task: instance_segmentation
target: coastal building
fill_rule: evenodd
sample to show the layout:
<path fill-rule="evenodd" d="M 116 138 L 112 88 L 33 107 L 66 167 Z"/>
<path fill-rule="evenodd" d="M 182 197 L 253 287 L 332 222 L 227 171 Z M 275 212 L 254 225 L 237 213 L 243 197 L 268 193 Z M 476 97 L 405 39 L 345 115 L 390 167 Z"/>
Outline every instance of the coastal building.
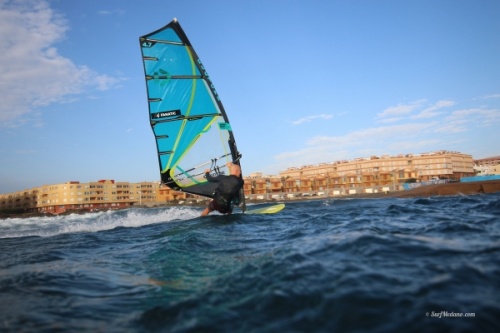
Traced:
<path fill-rule="evenodd" d="M 244 193 L 246 197 L 251 194 L 253 193 L 253 179 L 249 177 L 245 177 L 244 180 L 244 185 L 243 187 Z"/>
<path fill-rule="evenodd" d="M 346 184 L 365 183 L 368 185 L 374 185 L 380 182 L 389 182 L 387 181 L 403 182 L 410 179 L 423 180 L 423 181 L 435 178 L 443 178 L 458 179 L 465 176 L 470 176 L 474 174 L 473 163 L 472 156 L 458 152 L 438 151 L 438 152 L 415 154 L 402 154 L 394 156 L 387 155 L 381 156 L 373 156 L 366 158 L 358 158 L 350 161 L 344 160 L 331 163 L 324 163 L 316 165 L 309 165 L 298 168 L 293 167 L 281 172 L 280 176 L 287 178 L 314 178 L 319 176 L 328 178 L 333 180 L 333 184 L 339 183 Z"/>
<path fill-rule="evenodd" d="M 499 174 L 499 157 L 485 161 L 479 160 L 473 161 L 472 156 L 458 152 L 439 151 L 430 153 L 375 156 L 290 168 L 277 175 L 265 176 L 258 172 L 244 178 L 244 192 L 246 197 L 252 199 L 263 199 L 292 198 L 297 196 L 322 195 L 338 195 L 362 193 L 372 193 L 402 190 L 405 183 L 426 182 L 444 179 L 459 180 L 460 178 L 474 176 L 476 172 L 474 168 L 480 161 L 485 164 L 490 163 L 488 174 Z M 8 194 L 0 194 L 0 210 L 9 209 L 20 209 L 53 213 L 57 214 L 70 210 L 103 210 L 125 208 L 135 205 L 145 205 L 149 206 L 184 200 L 206 200 L 203 198 L 173 190 L 156 182 L 143 182 L 139 183 L 119 182 L 112 180 L 100 180 L 96 182 L 83 183 L 72 181 L 63 184 L 49 185 Z"/>
<path fill-rule="evenodd" d="M 5 194 L 0 194 L 0 210 L 11 209 L 19 209 L 57 214 L 62 213 L 68 210 L 102 210 L 126 208 L 135 205 L 151 205 L 173 200 L 186 199 L 186 193 L 174 191 L 166 187 L 161 187 L 158 182 L 142 182 L 138 183 L 120 182 L 116 182 L 113 180 L 100 180 L 95 182 L 81 183 L 78 181 L 72 181 L 60 184 L 42 186 L 28 190 Z"/>
<path fill-rule="evenodd" d="M 262 173 L 255 173 L 248 176 L 244 178 L 244 187 L 243 187 L 246 198 L 253 197 L 257 198 L 262 199 L 266 198 L 268 194 L 272 195 L 276 193 L 280 193 L 283 192 L 283 183 L 281 178 L 277 176 L 263 176 Z"/>
<path fill-rule="evenodd" d="M 320 176 L 331 178 L 356 178 L 355 183 L 378 183 L 382 175 L 387 181 L 389 175 L 391 179 L 399 182 L 414 178 L 418 180 L 429 180 L 433 178 L 445 178 L 458 179 L 465 176 L 470 176 L 474 174 L 472 155 L 463 154 L 458 152 L 438 151 L 438 152 L 415 154 L 402 154 L 394 156 L 387 155 L 381 156 L 373 156 L 366 158 L 358 158 L 349 161 L 345 160 L 329 163 L 323 163 L 316 165 L 309 165 L 301 167 L 293 167 L 279 173 L 281 177 L 299 178 L 303 177 L 312 178 Z M 350 183 L 350 181 L 342 180 L 346 183 Z"/>
<path fill-rule="evenodd" d="M 374 156 L 363 158 L 359 158 L 299 167 L 292 167 L 280 172 L 279 176 L 271 176 L 265 177 L 256 174 L 244 180 L 253 184 L 245 188 L 246 195 L 283 192 L 287 197 L 293 197 L 296 193 L 303 196 L 312 195 L 338 195 L 345 194 L 385 192 L 404 189 L 402 184 L 409 182 L 421 182 L 439 179 L 458 180 L 463 177 L 473 176 L 475 172 L 473 167 L 474 163 L 471 155 L 458 152 L 440 151 L 427 153 Z"/>
<path fill-rule="evenodd" d="M 188 194 L 184 192 L 176 191 L 165 185 L 162 185 L 157 189 L 155 199 L 155 203 L 163 203 L 173 201 L 183 200 L 187 198 Z"/>
<path fill-rule="evenodd" d="M 500 174 L 497 170 L 499 169 L 500 163 L 500 156 L 493 156 L 488 158 L 478 159 L 474 160 L 474 167 L 473 167 L 476 172 L 477 175 L 480 176 L 498 174 Z"/>

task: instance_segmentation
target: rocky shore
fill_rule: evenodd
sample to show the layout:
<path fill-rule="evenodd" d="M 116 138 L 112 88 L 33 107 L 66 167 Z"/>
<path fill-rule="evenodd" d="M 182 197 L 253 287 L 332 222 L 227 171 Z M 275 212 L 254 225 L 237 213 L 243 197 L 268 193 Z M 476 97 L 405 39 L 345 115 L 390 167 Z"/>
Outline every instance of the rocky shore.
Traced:
<path fill-rule="evenodd" d="M 492 180 L 488 181 L 463 183 L 453 183 L 429 185 L 424 185 L 414 189 L 384 193 L 361 194 L 345 195 L 337 197 L 329 197 L 332 198 L 388 198 L 392 197 L 397 198 L 425 197 L 434 196 L 466 195 L 483 194 L 500 192 L 500 180 Z M 32 212 L 28 213 L 20 212 L 0 212 L 0 219 L 13 218 L 24 218 L 44 216 L 51 216 L 51 214 Z M 325 197 L 308 197 L 306 198 L 294 198 L 289 201 L 320 199 L 325 199 Z M 62 214 L 82 214 L 88 212 L 82 210 L 80 211 L 69 211 Z M 256 203 L 260 203 L 263 201 L 251 201 Z M 205 204 L 201 203 L 198 205 L 202 206 Z"/>

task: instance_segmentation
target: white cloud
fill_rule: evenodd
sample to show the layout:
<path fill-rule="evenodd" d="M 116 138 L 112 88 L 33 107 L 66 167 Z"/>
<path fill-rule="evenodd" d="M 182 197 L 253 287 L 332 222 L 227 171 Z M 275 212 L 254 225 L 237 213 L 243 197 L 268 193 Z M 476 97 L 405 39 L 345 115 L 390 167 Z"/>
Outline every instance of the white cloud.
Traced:
<path fill-rule="evenodd" d="M 437 139 L 431 139 L 427 140 L 412 141 L 414 140 L 406 141 L 397 141 L 390 143 L 389 150 L 390 151 L 394 152 L 409 153 L 423 151 L 427 150 L 430 147 L 439 147 L 441 141 Z"/>
<path fill-rule="evenodd" d="M 306 143 L 309 145 L 338 145 L 344 148 L 372 145 L 378 145 L 382 143 L 380 140 L 389 138 L 413 136 L 419 134 L 428 129 L 434 124 L 432 123 L 409 123 L 405 124 L 370 128 L 356 131 L 355 131 L 342 136 L 318 136 L 311 139 Z"/>
<path fill-rule="evenodd" d="M 327 114 L 318 114 L 320 115 L 315 115 L 304 117 L 292 122 L 293 125 L 299 125 L 303 123 L 311 121 L 317 119 L 329 119 L 333 118 L 333 115 Z"/>
<path fill-rule="evenodd" d="M 437 126 L 436 127 L 434 131 L 437 133 L 452 134 L 456 133 L 465 132 L 467 131 L 466 121 L 455 121 L 451 122 L 446 122 L 442 123 Z"/>
<path fill-rule="evenodd" d="M 348 159 L 370 155 L 381 155 L 387 153 L 400 153 L 416 151 L 424 148 L 428 149 L 437 143 L 437 139 L 432 139 L 425 137 L 424 133 L 430 133 L 437 122 L 428 122 L 426 123 L 410 123 L 397 125 L 368 128 L 337 136 L 317 136 L 310 139 L 306 142 L 306 147 L 296 151 L 286 152 L 276 155 L 275 159 L 283 164 L 298 166 L 326 162 L 331 162 L 343 159 Z M 404 147 L 401 145 L 404 141 Z M 420 136 L 424 136 L 423 140 Z M 398 150 L 404 148 L 406 150 Z"/>
<path fill-rule="evenodd" d="M 391 123 L 395 123 L 401 121 L 405 119 L 404 117 L 392 117 L 390 118 L 382 119 L 377 122 L 382 123 L 387 123 L 385 124 Z"/>
<path fill-rule="evenodd" d="M 431 104 L 422 100 L 389 108 L 376 115 L 375 120 L 384 117 L 380 122 L 387 123 L 397 120 L 401 123 L 382 126 L 376 126 L 333 135 L 319 135 L 309 138 L 299 150 L 280 153 L 275 156 L 276 165 L 281 171 L 291 166 L 301 166 L 325 162 L 330 162 L 374 155 L 409 153 L 415 153 L 445 149 L 457 149 L 454 147 L 465 147 L 464 143 L 473 141 L 485 133 L 485 128 L 495 128 L 500 122 L 500 109 L 494 108 L 479 107 L 463 109 L 457 109 L 454 101 L 444 99 Z M 486 140 L 495 142 L 495 138 L 488 136 Z M 445 107 L 450 109 L 445 111 Z"/>
<path fill-rule="evenodd" d="M 436 111 L 446 107 L 450 107 L 455 105 L 455 101 L 446 100 L 442 100 L 437 102 L 433 105 L 425 109 L 418 114 L 411 117 L 411 119 L 417 119 L 432 118 L 440 115 L 443 112 L 438 112 Z"/>
<path fill-rule="evenodd" d="M 36 108 L 58 102 L 62 102 L 89 89 L 105 90 L 116 84 L 120 80 L 106 75 L 100 75 L 87 67 L 74 64 L 71 60 L 60 55 L 54 45 L 64 39 L 68 26 L 64 18 L 53 11 L 46 0 L 26 0 L 24 1 L 1 1 L 0 6 L 0 69 L 0 97 L 2 101 L 0 105 L 0 124 L 6 124 L 14 122 L 21 122 L 29 118 Z"/>
<path fill-rule="evenodd" d="M 481 99 L 495 99 L 500 98 L 500 94 L 492 94 L 490 95 L 486 95 L 481 97 Z"/>
<path fill-rule="evenodd" d="M 466 122 L 470 125 L 475 124 L 473 125 L 487 126 L 495 124 L 500 122 L 500 110 L 495 109 L 471 108 L 469 109 L 463 109 L 452 112 L 445 120 L 452 123 L 459 122 Z"/>
<path fill-rule="evenodd" d="M 421 99 L 407 104 L 398 104 L 397 106 L 389 107 L 382 112 L 377 114 L 377 121 L 381 123 L 393 123 L 406 120 L 408 118 L 413 120 L 434 118 L 442 114 L 443 112 L 438 110 L 448 107 L 454 106 L 456 102 L 449 100 L 441 100 L 426 108 L 420 111 L 419 110 L 426 106 L 426 100 Z"/>
<path fill-rule="evenodd" d="M 500 121 L 500 110 L 496 109 L 471 108 L 467 109 L 462 109 L 454 111 L 450 114 L 442 119 L 442 121 L 435 127 L 434 131 L 438 133 L 445 133 L 450 134 L 470 131 L 476 128 L 482 128 L 497 125 Z"/>
<path fill-rule="evenodd" d="M 97 13 L 100 15 L 114 15 L 112 14 L 122 15 L 126 12 L 125 11 L 121 9 L 109 10 L 108 10 L 102 9 L 104 10 L 99 10 Z"/>
<path fill-rule="evenodd" d="M 382 112 L 378 114 L 377 115 L 378 118 L 397 117 L 397 116 L 406 115 L 412 112 L 421 106 L 425 101 L 426 100 L 419 100 L 406 104 L 399 104 L 396 106 L 390 107 L 386 109 Z"/>

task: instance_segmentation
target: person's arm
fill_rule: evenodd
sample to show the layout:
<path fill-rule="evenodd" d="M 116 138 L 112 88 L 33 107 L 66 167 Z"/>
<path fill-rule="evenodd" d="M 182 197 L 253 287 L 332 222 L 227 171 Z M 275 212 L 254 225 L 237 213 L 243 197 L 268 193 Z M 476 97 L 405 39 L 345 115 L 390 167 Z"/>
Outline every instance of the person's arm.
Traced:
<path fill-rule="evenodd" d="M 210 173 L 210 170 L 208 169 L 206 169 L 205 172 L 205 178 L 210 182 L 218 182 L 218 180 L 215 176 L 214 178 Z"/>

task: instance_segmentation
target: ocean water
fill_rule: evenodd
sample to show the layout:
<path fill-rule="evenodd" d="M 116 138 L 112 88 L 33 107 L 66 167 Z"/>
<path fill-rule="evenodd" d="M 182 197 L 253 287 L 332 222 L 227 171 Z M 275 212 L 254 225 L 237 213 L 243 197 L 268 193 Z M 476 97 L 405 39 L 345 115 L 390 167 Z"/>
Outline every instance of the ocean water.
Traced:
<path fill-rule="evenodd" d="M 288 202 L 284 211 L 274 215 L 243 215 L 198 217 L 202 208 L 180 207 L 128 210 L 53 217 L 0 220 L 0 332 L 500 332 L 500 194 L 400 199 L 334 199 Z"/>

